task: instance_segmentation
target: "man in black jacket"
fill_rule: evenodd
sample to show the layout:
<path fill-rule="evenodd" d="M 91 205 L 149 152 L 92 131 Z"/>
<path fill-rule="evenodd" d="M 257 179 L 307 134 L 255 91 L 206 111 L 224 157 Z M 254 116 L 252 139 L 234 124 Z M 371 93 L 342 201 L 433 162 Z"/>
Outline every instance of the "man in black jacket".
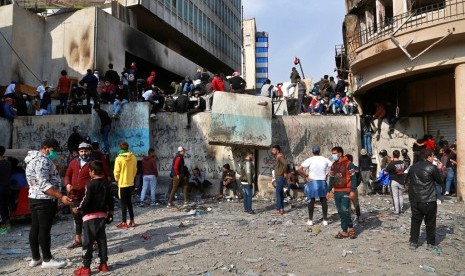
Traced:
<path fill-rule="evenodd" d="M 189 96 L 188 98 L 187 94 L 183 94 L 179 96 L 178 97 L 174 103 L 174 109 L 179 113 L 185 113 L 188 111 L 189 105 Z"/>
<path fill-rule="evenodd" d="M 194 93 L 194 97 L 195 97 L 197 101 L 195 103 L 194 108 L 188 111 L 187 114 L 187 119 L 188 123 L 186 127 L 186 129 L 188 129 L 192 126 L 190 125 L 192 118 L 192 116 L 196 114 L 197 113 L 202 112 L 205 110 L 206 106 L 206 101 L 201 97 L 200 96 L 199 91 L 196 90 Z"/>
<path fill-rule="evenodd" d="M 104 149 L 106 153 L 109 153 L 110 151 L 109 135 L 111 128 L 111 124 L 112 122 L 110 117 L 106 111 L 101 109 L 100 105 L 96 104 L 93 108 L 99 117 L 101 125 L 100 127 L 100 131 L 104 145 Z"/>
<path fill-rule="evenodd" d="M 410 237 L 410 249 L 415 250 L 418 246 L 418 242 L 421 224 L 423 220 L 425 221 L 427 240 L 427 250 L 434 250 L 436 247 L 436 242 L 435 238 L 436 230 L 436 215 L 437 211 L 436 192 L 436 183 L 442 185 L 443 179 L 439 170 L 438 167 L 432 164 L 434 159 L 434 152 L 429 149 L 423 149 L 420 153 L 420 161 L 416 163 L 410 168 L 406 181 L 408 188 L 408 193 L 412 211 Z"/>
<path fill-rule="evenodd" d="M 98 78 L 94 75 L 92 70 L 91 69 L 87 69 L 87 73 L 82 79 L 79 83 L 80 85 L 85 87 L 86 88 L 86 92 L 87 106 L 86 106 L 88 115 L 89 114 L 91 114 L 90 102 L 90 98 L 92 98 L 94 103 L 94 105 L 99 103 L 98 102 L 97 87 L 99 82 Z"/>

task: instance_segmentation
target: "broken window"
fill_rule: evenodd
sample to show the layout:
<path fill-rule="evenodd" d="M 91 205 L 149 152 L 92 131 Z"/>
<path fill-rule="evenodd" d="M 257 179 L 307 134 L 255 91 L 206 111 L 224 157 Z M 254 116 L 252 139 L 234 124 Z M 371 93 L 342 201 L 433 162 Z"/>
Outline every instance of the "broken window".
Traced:
<path fill-rule="evenodd" d="M 416 13 L 417 14 L 421 14 L 423 13 L 441 9 L 445 7 L 445 0 L 412 0 L 411 3 L 411 11 Z"/>

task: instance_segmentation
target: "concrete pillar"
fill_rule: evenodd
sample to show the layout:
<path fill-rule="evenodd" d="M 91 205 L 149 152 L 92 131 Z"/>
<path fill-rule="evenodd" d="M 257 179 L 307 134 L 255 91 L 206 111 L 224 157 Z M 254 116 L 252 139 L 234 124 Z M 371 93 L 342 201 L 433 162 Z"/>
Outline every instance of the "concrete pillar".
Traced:
<path fill-rule="evenodd" d="M 458 161 L 457 170 L 457 200 L 463 202 L 465 198 L 465 162 L 464 164 L 465 156 L 465 108 L 456 108 L 456 124 L 457 146 L 457 163 Z M 455 69 L 455 94 L 456 100 L 465 98 L 465 64 L 459 64 Z"/>
<path fill-rule="evenodd" d="M 393 15 L 394 17 L 402 14 L 407 13 L 408 9 L 408 0 L 404 0 L 400 1 L 393 1 Z"/>
<path fill-rule="evenodd" d="M 376 0 L 376 14 L 377 24 L 380 28 L 384 27 L 385 21 L 385 6 L 382 0 Z"/>
<path fill-rule="evenodd" d="M 374 16 L 372 10 L 370 9 L 371 10 L 366 10 L 365 13 L 366 25 L 367 29 L 371 29 L 371 32 L 373 32 L 374 26 Z"/>

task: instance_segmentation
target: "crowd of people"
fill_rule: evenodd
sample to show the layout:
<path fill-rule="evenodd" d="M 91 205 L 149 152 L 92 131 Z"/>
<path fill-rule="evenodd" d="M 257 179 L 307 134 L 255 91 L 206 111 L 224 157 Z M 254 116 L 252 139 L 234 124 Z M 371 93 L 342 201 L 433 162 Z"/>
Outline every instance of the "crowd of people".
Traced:
<path fill-rule="evenodd" d="M 420 229 L 423 219 L 426 226 L 428 250 L 436 249 L 435 235 L 437 204 L 440 204 L 441 188 L 445 183 L 450 182 L 443 195 L 451 195 L 454 182 L 453 167 L 456 163 L 456 147 L 441 138 L 436 141 L 429 135 L 414 144 L 415 157 L 412 163 L 406 150 L 394 150 L 390 158 L 385 150 L 380 152 L 381 168 L 380 179 L 371 182 L 371 158 L 364 147 L 360 152 L 359 167 L 353 162 L 354 158 L 338 146 L 331 148 L 331 160 L 320 155 L 320 145 L 311 146 L 312 155 L 295 168 L 288 162 L 279 145 L 272 145 L 271 152 L 275 158 L 273 166 L 273 181 L 276 197 L 276 215 L 285 215 L 286 200 L 291 190 L 302 189 L 307 197 L 308 217 L 307 226 L 315 225 L 314 210 L 316 201 L 320 201 L 322 208 L 322 226 L 328 225 L 328 200 L 334 199 L 341 224 L 341 231 L 335 234 L 335 239 L 357 238 L 351 213 L 351 202 L 354 207 L 357 221 L 363 224 L 362 209 L 359 203 L 358 185 L 363 184 L 363 197 L 375 191 L 375 184 L 383 186 L 382 193 L 392 195 L 393 215 L 400 216 L 406 211 L 402 196 L 407 190 L 412 213 L 410 239 L 410 249 L 417 249 Z M 29 187 L 29 201 L 32 214 L 31 230 L 29 236 L 32 258 L 28 266 L 34 267 L 40 265 L 44 268 L 59 268 L 65 266 L 65 262 L 52 258 L 50 232 L 58 201 L 65 205 L 69 205 L 74 219 L 75 236 L 68 249 L 83 248 L 83 266 L 75 271 L 75 275 L 89 275 L 93 249 L 98 249 L 100 261 L 99 271 L 108 271 L 108 256 L 105 231 L 106 225 L 113 221 L 115 198 L 119 199 L 121 219 L 115 227 L 122 229 L 137 227 L 133 206 L 134 191 L 137 175 L 137 161 L 127 142 L 121 142 L 113 171 L 109 170 L 107 160 L 96 143 L 90 144 L 79 138 L 79 128 L 75 126 L 75 131 L 70 138 L 70 152 L 75 156 L 69 163 L 62 183 L 54 161 L 59 144 L 55 139 L 46 139 L 39 150 L 30 151 L 25 159 L 26 167 L 25 173 Z M 222 177 L 218 184 L 218 200 L 225 196 L 225 192 L 233 192 L 233 198 L 242 198 L 244 211 L 252 216 L 255 212 L 251 199 L 258 193 L 253 152 L 247 151 L 242 161 L 237 165 L 238 171 L 233 171 L 229 164 L 224 164 Z M 206 188 L 212 185 L 198 168 L 189 171 L 183 159 L 188 149 L 179 146 L 172 162 L 170 175 L 172 180 L 166 207 L 174 207 L 178 187 L 183 189 L 183 205 L 189 205 L 195 190 L 199 191 L 202 197 L 206 197 Z M 142 185 L 139 206 L 156 205 L 156 190 L 158 175 L 157 157 L 154 150 L 150 149 L 142 161 Z M 0 146 L 0 170 L 3 176 L 11 173 L 11 165 L 3 157 L 5 149 Z M 7 211 L 2 202 L 1 215 L 2 223 L 6 223 Z M 150 189 L 150 196 L 147 203 L 145 198 Z"/>
<path fill-rule="evenodd" d="M 246 92 L 246 83 L 239 72 L 233 72 L 231 76 L 220 73 L 210 74 L 206 68 L 199 68 L 192 77 L 188 75 L 180 82 L 172 81 L 170 87 L 170 91 L 165 91 L 156 85 L 156 73 L 153 69 L 147 77 L 138 68 L 136 63 L 132 62 L 128 68 L 124 67 L 120 73 L 114 70 L 113 64 L 109 64 L 103 76 L 96 70 L 88 69 L 85 75 L 79 80 L 70 78 L 66 70 L 61 71 L 57 85 L 53 86 L 49 85 L 47 80 L 43 80 L 34 93 L 28 94 L 17 90 L 17 81 L 13 80 L 6 88 L 3 99 L 0 115 L 11 121 L 18 116 L 25 116 L 59 114 L 76 114 L 91 113 L 91 105 L 113 104 L 113 113 L 110 118 L 118 119 L 126 104 L 130 102 L 149 102 L 151 106 L 150 117 L 156 119 L 157 112 L 164 111 L 186 113 L 189 119 L 195 113 L 211 110 L 214 91 L 221 91 L 242 94 Z M 301 78 L 294 66 L 290 76 L 291 83 L 283 93 L 282 83 L 273 86 L 268 78 L 261 88 L 259 95 L 269 97 L 292 98 L 294 93 L 298 94 L 298 99 L 296 105 L 297 115 L 302 113 L 318 115 L 341 114 L 351 115 L 357 112 L 357 106 L 353 100 L 353 94 L 347 90 L 346 81 L 339 76 L 336 83 L 333 77 L 326 75 L 319 81 L 315 83 L 313 89 L 307 89 L 306 83 Z M 60 100 L 58 104 L 53 111 L 52 99 Z M 295 92 L 291 92 L 293 86 Z M 190 127 L 189 123 L 186 128 Z"/>
<path fill-rule="evenodd" d="M 210 74 L 206 68 L 198 69 L 192 76 L 187 76 L 180 82 L 171 82 L 171 91 L 166 91 L 156 86 L 156 73 L 153 69 L 147 77 L 139 70 L 136 63 L 132 62 L 129 68 L 124 67 L 120 74 L 113 69 L 113 64 L 109 64 L 107 70 L 102 77 L 98 70 L 88 69 L 85 75 L 79 80 L 70 78 L 66 70 L 62 70 L 56 86 L 48 85 L 48 80 L 43 80 L 32 95 L 17 90 L 17 81 L 13 79 L 4 92 L 0 115 L 12 121 L 18 116 L 25 116 L 59 114 L 76 114 L 91 113 L 91 105 L 109 104 L 113 105 L 112 119 L 117 119 L 128 102 L 149 102 L 152 106 L 150 118 L 156 118 L 157 111 L 176 111 L 180 113 L 191 112 L 189 116 L 198 112 L 211 110 L 214 91 L 221 91 L 239 93 L 244 93 L 246 83 L 237 71 L 228 78 L 222 73 Z M 54 113 L 52 105 L 53 98 L 60 101 Z"/>
<path fill-rule="evenodd" d="M 296 114 L 327 115 L 338 115 L 342 114 L 349 115 L 354 115 L 357 111 L 357 105 L 354 101 L 353 97 L 353 93 L 348 90 L 348 86 L 345 80 L 340 76 L 337 77 L 337 82 L 335 82 L 334 77 L 330 77 L 326 74 L 319 81 L 315 83 L 312 89 L 308 88 L 306 83 L 300 76 L 296 68 L 292 67 L 290 75 L 290 83 L 283 92 L 283 83 L 279 83 L 274 86 L 269 79 L 266 79 L 261 88 L 260 93 L 261 96 L 276 98 L 282 98 L 286 99 L 293 98 L 297 94 L 297 101 L 295 105 Z"/>
<path fill-rule="evenodd" d="M 295 168 L 288 162 L 279 145 L 273 145 L 271 151 L 274 157 L 272 182 L 275 188 L 276 206 L 276 216 L 285 215 L 286 199 L 291 197 L 291 190 L 303 189 L 307 199 L 308 216 L 307 225 L 315 225 L 314 210 L 316 201 L 320 201 L 323 215 L 322 226 L 328 225 L 328 200 L 334 199 L 342 228 L 334 237 L 338 239 L 357 238 L 351 214 L 351 202 L 354 207 L 357 222 L 364 223 L 358 198 L 358 185 L 363 184 L 363 197 L 380 189 L 382 194 L 391 194 L 393 203 L 393 215 L 401 215 L 406 211 L 402 195 L 407 191 L 412 213 L 410 238 L 410 249 L 417 249 L 421 222 L 425 220 L 428 249 L 432 250 L 436 247 L 435 236 L 437 204 L 441 203 L 441 196 L 450 196 L 456 189 L 456 146 L 448 144 L 439 134 L 435 140 L 430 134 L 413 144 L 413 163 L 409 158 L 407 149 L 393 151 L 391 158 L 385 149 L 379 152 L 381 174 L 376 181 L 372 181 L 372 157 L 371 138 L 382 126 L 374 126 L 374 120 L 389 117 L 380 103 L 374 116 L 362 118 L 363 140 L 358 166 L 353 162 L 354 158 L 339 146 L 331 148 L 331 160 L 320 155 L 320 145 L 312 145 L 312 155 Z M 108 272 L 108 255 L 105 227 L 113 221 L 115 198 L 119 199 L 121 219 L 115 227 L 122 229 L 137 227 L 133 200 L 138 174 L 142 176 L 138 206 L 156 205 L 156 190 L 158 179 L 158 167 L 155 151 L 151 148 L 142 160 L 139 173 L 136 159 L 126 141 L 120 143 L 113 170 L 109 169 L 108 156 L 100 151 L 100 145 L 81 136 L 79 126 L 74 126 L 72 135 L 68 138 L 68 149 L 71 156 L 62 183 L 54 161 L 60 143 L 54 139 L 45 139 L 38 151 L 30 151 L 25 159 L 26 167 L 25 173 L 29 187 L 29 200 L 32 218 L 29 240 L 32 258 L 28 266 L 33 267 L 40 265 L 44 268 L 62 268 L 66 263 L 53 258 L 50 249 L 51 245 L 50 232 L 58 201 L 65 205 L 69 205 L 74 219 L 75 235 L 68 249 L 82 248 L 82 267 L 74 272 L 75 275 L 91 275 L 92 250 L 98 249 L 100 261 L 98 270 Z M 48 89 L 46 80 L 38 88 L 36 115 L 44 115 L 52 112 L 47 93 L 58 90 L 60 102 L 59 110 L 61 114 L 83 105 L 70 103 L 68 96 L 79 90 L 89 107 L 93 99 L 93 108 L 100 118 L 105 153 L 109 151 L 109 137 L 112 121 L 120 116 L 125 104 L 131 101 L 148 101 L 152 106 L 151 117 L 156 119 L 156 113 L 161 110 L 187 113 L 188 122 L 186 129 L 190 128 L 190 117 L 196 113 L 211 109 L 213 91 L 244 93 L 245 82 L 236 71 L 227 82 L 222 74 L 217 74 L 212 78 L 206 69 L 198 69 L 192 81 L 188 75 L 181 83 L 172 82 L 173 92 L 177 96 L 176 100 L 154 85 L 156 76 L 154 70 L 143 82 L 138 78 L 136 64 L 132 63 L 131 68 L 118 74 L 110 63 L 100 88 L 98 73 L 90 69 L 77 85 L 67 81 L 67 71 L 62 71 L 58 87 Z M 184 161 L 186 148 L 179 146 L 172 161 L 170 176 L 172 180 L 167 198 L 167 208 L 172 208 L 175 204 L 178 187 L 183 189 L 183 205 L 188 205 L 196 189 L 205 198 L 208 186 L 216 186 L 218 190 L 216 198 L 228 197 L 224 193 L 233 191 L 233 198 L 242 198 L 244 211 L 251 215 L 255 214 L 252 198 L 258 194 L 253 151 L 247 151 L 236 172 L 232 170 L 230 164 L 224 164 L 221 180 L 216 185 L 206 180 L 203 172 L 198 168 L 189 170 Z M 357 106 L 344 104 L 352 102 L 352 96 L 347 92 L 344 80 L 339 79 L 337 83 L 326 75 L 317 83 L 311 93 L 307 94 L 305 84 L 293 67 L 291 74 L 291 85 L 286 92 L 288 97 L 292 86 L 298 94 L 297 106 L 299 113 L 322 114 L 339 113 L 352 114 Z M 8 225 L 8 211 L 6 193 L 1 189 L 2 201 L 0 212 L 2 227 Z M 4 103 L 11 106 L 11 112 L 20 112 L 12 107 L 14 100 L 19 105 L 23 97 L 17 97 L 14 88 L 4 95 Z M 12 170 L 11 165 L 3 157 L 5 149 L 0 146 L 0 175 L 9 176 Z M 268 79 L 262 87 L 262 96 L 284 95 L 279 84 L 276 93 Z M 100 104 L 113 104 L 114 112 L 111 116 L 100 108 Z M 394 128 L 395 118 L 389 120 L 390 130 Z M 6 187 L 0 179 L 0 189 Z"/>

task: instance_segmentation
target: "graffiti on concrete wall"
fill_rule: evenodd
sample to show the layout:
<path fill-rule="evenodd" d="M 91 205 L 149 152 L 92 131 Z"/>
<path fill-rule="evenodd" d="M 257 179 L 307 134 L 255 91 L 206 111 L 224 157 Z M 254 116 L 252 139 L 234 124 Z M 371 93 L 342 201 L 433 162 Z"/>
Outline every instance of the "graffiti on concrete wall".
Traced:
<path fill-rule="evenodd" d="M 11 124 L 7 119 L 1 118 L 0 119 L 0 130 L 1 128 L 0 135 L 0 145 L 4 146 L 5 148 L 9 148 L 11 140 L 12 129 L 12 125 Z"/>
<path fill-rule="evenodd" d="M 322 117 L 310 116 L 287 116 L 273 121 L 273 144 L 279 144 L 282 151 L 291 165 L 296 167 L 306 159 L 312 156 L 311 148 L 314 144 L 321 146 L 321 156 L 330 157 L 331 149 L 336 146 L 341 146 L 348 153 L 353 154 L 357 163 L 359 147 L 359 137 L 356 120 L 356 116 L 339 116 L 335 117 L 331 116 Z M 267 150 L 260 150 L 259 153 L 258 163 L 259 173 L 263 175 L 271 175 L 275 161 L 275 157 L 271 153 L 271 149 Z"/>
<path fill-rule="evenodd" d="M 53 138 L 59 141 L 61 147 L 66 150 L 68 137 L 72 134 L 72 130 L 73 126 L 80 126 L 81 131 L 81 135 L 85 136 L 89 133 L 91 117 L 88 115 L 63 115 L 59 116 L 37 116 L 19 117 L 15 120 L 13 128 L 13 148 L 39 149 L 42 141 L 48 138 Z"/>
<path fill-rule="evenodd" d="M 191 170 L 196 167 L 205 173 L 206 178 L 211 179 L 218 179 L 221 177 L 223 164 L 228 163 L 235 169 L 236 155 L 234 148 L 226 146 L 217 146 L 209 145 L 208 141 L 208 137 L 210 129 L 210 113 L 200 113 L 193 116 L 190 130 L 185 128 L 187 121 L 186 114 L 168 113 L 161 113 L 157 121 L 152 122 L 150 128 L 150 140 L 151 146 L 155 149 L 158 160 L 159 174 L 162 176 L 169 176 L 171 169 L 173 159 L 179 146 L 182 146 L 188 150 L 184 157 L 186 166 Z"/>
<path fill-rule="evenodd" d="M 408 149 L 410 157 L 411 157 L 413 161 L 413 156 L 412 147 L 414 142 L 418 139 L 423 138 L 424 134 L 423 123 L 423 117 L 413 117 L 409 118 L 400 118 L 398 122 L 396 123 L 394 133 L 388 133 L 389 125 L 383 120 L 379 139 L 376 139 L 376 134 L 373 138 L 373 148 L 376 153 L 383 149 L 387 150 L 388 154 L 391 155 L 393 150 L 400 150 L 404 148 Z"/>
<path fill-rule="evenodd" d="M 111 130 L 109 135 L 111 159 L 113 160 L 116 158 L 119 148 L 119 144 L 124 141 L 128 142 L 130 151 L 139 159 L 146 155 L 150 147 L 149 111 L 149 103 L 130 103 L 123 107 L 120 118 L 112 121 Z M 100 126 L 101 126 L 99 117 L 94 113 L 92 117 L 92 141 L 98 141 L 103 147 L 103 143 L 100 131 Z M 102 105 L 100 109 L 107 111 L 110 116 L 113 114 L 113 105 Z"/>

